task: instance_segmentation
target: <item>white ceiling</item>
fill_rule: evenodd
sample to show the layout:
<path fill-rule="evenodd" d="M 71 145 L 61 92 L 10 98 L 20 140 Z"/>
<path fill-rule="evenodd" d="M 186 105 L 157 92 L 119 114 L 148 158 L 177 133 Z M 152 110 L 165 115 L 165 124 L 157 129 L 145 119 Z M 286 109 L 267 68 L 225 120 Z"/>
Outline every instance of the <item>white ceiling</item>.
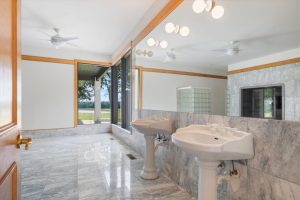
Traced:
<path fill-rule="evenodd" d="M 137 58 L 137 62 L 148 62 L 153 61 L 153 63 L 162 62 L 165 58 L 166 51 L 156 47 L 148 47 L 146 44 L 147 38 L 152 37 L 161 40 L 167 40 L 169 44 L 168 49 L 175 48 L 177 59 L 169 65 L 196 67 L 200 69 L 214 69 L 223 72 L 227 71 L 227 66 L 234 63 L 267 55 L 278 52 L 300 47 L 300 0 L 217 0 L 217 4 L 222 5 L 225 9 L 224 17 L 218 20 L 213 19 L 209 13 L 195 14 L 192 10 L 192 6 L 193 0 L 185 0 L 185 2 L 179 7 L 145 39 L 136 48 L 151 50 L 154 51 L 154 57 L 150 58 L 139 56 Z M 186 38 L 173 34 L 168 34 L 164 31 L 164 27 L 167 22 L 172 22 L 179 25 L 185 25 L 190 27 L 190 35 Z M 231 40 L 237 40 L 241 41 L 240 47 L 242 50 L 239 55 L 230 57 L 211 50 L 216 49 L 225 48 Z"/>
<path fill-rule="evenodd" d="M 73 37 L 80 37 L 72 42 L 78 47 L 67 46 L 62 47 L 67 50 L 72 50 L 88 52 L 111 56 L 116 50 L 156 0 L 80 0 L 22 0 L 22 18 L 21 22 L 22 28 L 21 34 L 22 38 L 22 46 L 28 46 L 36 48 L 54 48 L 48 40 L 47 35 L 54 35 L 53 27 L 60 28 L 62 36 Z"/>

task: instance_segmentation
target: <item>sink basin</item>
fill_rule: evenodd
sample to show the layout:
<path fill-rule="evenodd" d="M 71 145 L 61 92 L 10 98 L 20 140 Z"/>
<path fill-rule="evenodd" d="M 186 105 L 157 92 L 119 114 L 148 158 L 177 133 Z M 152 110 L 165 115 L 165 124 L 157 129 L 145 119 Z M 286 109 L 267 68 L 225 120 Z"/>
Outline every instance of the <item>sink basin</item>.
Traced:
<path fill-rule="evenodd" d="M 248 159 L 254 157 L 253 140 L 253 134 L 241 131 L 234 128 L 226 127 L 214 124 L 210 125 L 191 125 L 187 127 L 178 129 L 172 136 L 172 142 L 183 150 L 197 157 L 199 164 L 198 196 L 198 200 L 217 200 L 217 176 L 216 169 L 221 160 L 235 160 Z"/>
<path fill-rule="evenodd" d="M 157 119 L 159 120 L 151 119 L 139 119 L 132 122 L 132 127 L 142 134 L 144 134 L 145 142 L 146 143 L 144 155 L 144 166 L 140 175 L 143 179 L 151 180 L 154 179 L 158 178 L 157 167 L 156 169 L 155 160 L 155 139 L 157 134 L 172 133 L 172 121 L 168 119 Z"/>
<path fill-rule="evenodd" d="M 239 131 L 237 129 L 215 125 L 192 125 L 185 128 L 181 128 L 177 130 L 175 134 L 172 135 L 172 139 L 173 143 L 174 143 L 185 151 L 196 156 L 201 160 L 209 161 L 232 160 L 236 160 L 247 159 L 252 158 L 254 154 L 253 145 L 253 135 L 250 133 Z"/>
<path fill-rule="evenodd" d="M 171 120 L 167 119 L 157 119 L 159 120 L 151 119 L 139 119 L 132 122 L 132 127 L 134 128 L 141 133 L 148 135 L 153 135 L 165 133 L 172 133 L 172 124 Z"/>

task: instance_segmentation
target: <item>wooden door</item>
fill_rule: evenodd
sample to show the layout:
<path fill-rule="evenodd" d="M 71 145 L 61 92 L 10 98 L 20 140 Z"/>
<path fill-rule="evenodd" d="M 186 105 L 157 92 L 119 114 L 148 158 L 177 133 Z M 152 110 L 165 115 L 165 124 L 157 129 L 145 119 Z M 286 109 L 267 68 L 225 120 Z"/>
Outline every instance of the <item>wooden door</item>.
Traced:
<path fill-rule="evenodd" d="M 18 98 L 18 80 L 18 72 L 20 56 L 19 45 L 19 6 L 19 0 L 0 0 L 0 200 L 15 200 L 20 199 L 19 175 L 19 151 L 16 146 L 17 142 L 17 138 L 19 134 L 18 130 L 19 112 L 18 105 L 20 101 Z"/>

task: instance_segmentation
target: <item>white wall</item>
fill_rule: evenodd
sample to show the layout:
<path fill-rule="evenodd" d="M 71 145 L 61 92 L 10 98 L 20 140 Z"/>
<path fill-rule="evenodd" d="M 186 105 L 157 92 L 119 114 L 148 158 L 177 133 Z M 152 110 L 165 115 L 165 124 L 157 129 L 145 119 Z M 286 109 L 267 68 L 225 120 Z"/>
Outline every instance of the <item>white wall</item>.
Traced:
<path fill-rule="evenodd" d="M 205 78 L 189 76 L 182 75 L 166 74 L 159 73 L 145 72 L 143 75 L 143 109 L 148 109 L 170 111 L 177 111 L 177 88 L 189 86 L 196 87 L 211 88 L 212 94 L 212 114 L 223 115 L 225 114 L 225 101 L 227 84 L 227 80 L 221 79 Z"/>
<path fill-rule="evenodd" d="M 271 63 L 286 60 L 300 57 L 300 48 L 296 48 L 298 49 L 294 49 L 273 54 L 266 56 L 253 59 L 237 63 L 232 64 L 228 66 L 228 70 L 230 71 L 232 70 L 236 70 L 249 67 L 254 66 Z"/>
<path fill-rule="evenodd" d="M 59 128 L 74 127 L 74 67 L 73 65 L 40 62 L 22 61 L 22 130 L 46 129 Z"/>

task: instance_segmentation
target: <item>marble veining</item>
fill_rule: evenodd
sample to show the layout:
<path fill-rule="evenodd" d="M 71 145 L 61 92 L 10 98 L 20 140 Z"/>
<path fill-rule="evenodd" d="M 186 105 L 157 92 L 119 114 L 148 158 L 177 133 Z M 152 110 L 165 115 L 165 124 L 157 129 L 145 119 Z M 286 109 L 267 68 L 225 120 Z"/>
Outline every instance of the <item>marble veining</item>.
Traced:
<path fill-rule="evenodd" d="M 151 181 L 144 180 L 140 178 L 139 174 L 143 164 L 143 160 L 141 156 L 111 134 L 107 133 L 100 134 L 78 135 L 73 136 L 47 137 L 39 139 L 35 139 L 29 151 L 21 150 L 21 192 L 22 200 L 129 200 L 133 199 L 138 200 L 175 200 L 188 200 L 193 199 L 189 194 L 181 189 L 172 181 L 168 177 L 161 174 L 159 179 Z M 138 159 L 130 160 L 125 154 L 132 154 Z"/>

